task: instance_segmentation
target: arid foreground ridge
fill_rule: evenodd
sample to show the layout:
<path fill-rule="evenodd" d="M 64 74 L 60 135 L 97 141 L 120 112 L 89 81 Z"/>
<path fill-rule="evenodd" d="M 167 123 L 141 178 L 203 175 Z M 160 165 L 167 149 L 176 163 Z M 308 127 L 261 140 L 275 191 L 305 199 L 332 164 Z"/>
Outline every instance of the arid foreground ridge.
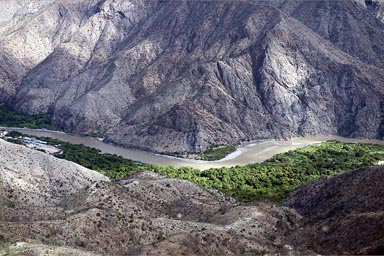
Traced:
<path fill-rule="evenodd" d="M 246 140 L 289 137 L 294 135 L 337 134 L 344 136 L 372 138 L 383 138 L 384 132 L 384 70 L 384 39 L 383 6 L 380 1 L 347 0 L 339 1 L 269 0 L 188 1 L 104 0 L 57 0 L 21 1 L 0 1 L 0 101 L 17 111 L 27 113 L 51 113 L 55 124 L 77 134 L 101 134 L 111 141 L 126 146 L 161 152 L 201 151 L 218 144 L 231 144 Z"/>
<path fill-rule="evenodd" d="M 253 205 L 244 205 L 216 191 L 202 189 L 187 181 L 166 178 L 150 172 L 139 172 L 125 179 L 112 182 L 98 173 L 29 149 L 0 140 L 0 185 L 0 221 L 1 239 L 0 256 L 10 252 L 20 255 L 37 255 L 48 250 L 54 255 L 65 253 L 73 255 L 128 255 L 133 254 L 152 255 L 156 254 L 227 255 L 274 253 L 297 255 L 321 253 L 332 254 L 337 253 L 352 254 L 361 253 L 382 254 L 383 222 L 382 210 L 384 192 L 381 185 L 384 180 L 384 171 L 382 167 L 366 168 L 308 183 L 294 190 L 282 206 L 264 202 Z"/>

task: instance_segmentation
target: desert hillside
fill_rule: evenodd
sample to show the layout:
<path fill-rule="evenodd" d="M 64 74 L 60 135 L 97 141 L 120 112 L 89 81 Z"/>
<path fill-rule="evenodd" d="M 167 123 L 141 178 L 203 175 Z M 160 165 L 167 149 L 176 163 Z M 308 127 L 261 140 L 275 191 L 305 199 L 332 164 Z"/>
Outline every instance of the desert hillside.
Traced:
<path fill-rule="evenodd" d="M 204 189 L 188 181 L 169 178 L 147 171 L 141 171 L 123 179 L 112 181 L 95 172 L 63 160 L 59 160 L 45 154 L 0 140 L 1 163 L 0 190 L 0 219 L 1 239 L 0 256 L 12 252 L 18 255 L 38 255 L 43 250 L 49 250 L 53 256 L 64 252 L 76 255 L 124 255 L 131 254 L 151 255 L 155 254 L 164 255 L 174 254 L 205 255 L 278 254 L 297 255 L 322 253 L 359 254 L 382 254 L 382 208 L 383 192 L 380 185 L 384 180 L 384 167 L 369 167 L 307 183 L 294 190 L 282 204 L 263 202 L 244 204 L 215 190 Z"/>

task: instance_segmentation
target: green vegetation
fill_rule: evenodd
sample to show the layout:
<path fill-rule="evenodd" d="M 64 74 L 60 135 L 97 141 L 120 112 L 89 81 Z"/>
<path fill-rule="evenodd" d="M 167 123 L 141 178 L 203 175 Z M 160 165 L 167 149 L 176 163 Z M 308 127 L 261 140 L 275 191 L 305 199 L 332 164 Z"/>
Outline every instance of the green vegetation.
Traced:
<path fill-rule="evenodd" d="M 221 147 L 215 148 L 204 152 L 201 156 L 201 160 L 203 160 L 212 161 L 221 159 L 225 157 L 236 150 L 236 147 L 234 146 L 225 146 Z"/>
<path fill-rule="evenodd" d="M 139 170 L 146 169 L 171 177 L 189 180 L 203 187 L 217 189 L 222 191 L 241 200 L 249 202 L 264 199 L 268 199 L 272 201 L 280 201 L 286 193 L 296 186 L 310 180 L 324 176 L 352 170 L 364 166 L 375 165 L 380 160 L 384 160 L 384 146 L 376 145 L 333 142 L 327 142 L 314 145 L 277 155 L 261 164 L 251 164 L 246 166 L 227 168 L 210 169 L 203 172 L 199 170 L 188 167 L 177 168 L 164 166 L 157 166 L 145 164 L 137 165 L 131 161 L 115 155 L 101 154 L 98 150 L 79 145 L 68 145 L 64 148 L 64 154 L 59 156 L 65 159 L 76 162 L 87 167 L 98 171 L 113 179 L 124 177 Z"/>
<path fill-rule="evenodd" d="M 51 123 L 51 115 L 47 114 L 27 115 L 18 114 L 8 109 L 3 105 L 0 105 L 0 126 L 15 127 L 23 127 L 37 129 L 43 129 L 58 130 L 57 127 L 52 126 Z"/>
<path fill-rule="evenodd" d="M 210 169 L 202 172 L 199 170 L 188 167 L 176 168 L 172 167 L 151 165 L 128 160 L 116 155 L 108 154 L 102 154 L 99 150 L 81 145 L 76 145 L 48 138 L 37 138 L 59 146 L 64 152 L 56 156 L 82 165 L 100 172 L 113 179 L 121 178 L 140 170 L 150 170 L 169 177 L 189 180 L 203 187 L 220 190 L 243 201 L 248 202 L 266 199 L 277 202 L 282 200 L 285 194 L 297 185 L 322 176 L 335 174 L 356 169 L 360 167 L 374 165 L 379 161 L 384 159 L 384 146 L 380 145 L 348 143 L 344 143 L 332 141 L 316 144 L 277 155 L 262 163 L 251 164 L 246 166 L 227 168 Z"/>
<path fill-rule="evenodd" d="M 62 150 L 62 152 L 55 154 L 56 157 L 68 160 L 79 164 L 83 166 L 97 171 L 107 176 L 112 179 L 122 178 L 137 171 L 145 169 L 152 169 L 152 165 L 145 164 L 135 161 L 130 160 L 113 154 L 103 154 L 100 150 L 79 144 L 74 144 L 55 139 L 44 137 L 37 137 L 37 139 L 48 142 L 48 144 L 56 146 Z"/>
<path fill-rule="evenodd" d="M 8 134 L 8 136 L 15 138 L 17 138 L 21 136 L 24 136 L 24 134 L 20 132 L 16 131 L 10 131 Z"/>
<path fill-rule="evenodd" d="M 7 141 L 15 144 L 23 144 L 23 142 L 17 138 L 24 135 L 23 134 L 19 132 L 15 131 L 12 131 L 8 133 L 8 136 L 13 138 L 8 138 Z"/>

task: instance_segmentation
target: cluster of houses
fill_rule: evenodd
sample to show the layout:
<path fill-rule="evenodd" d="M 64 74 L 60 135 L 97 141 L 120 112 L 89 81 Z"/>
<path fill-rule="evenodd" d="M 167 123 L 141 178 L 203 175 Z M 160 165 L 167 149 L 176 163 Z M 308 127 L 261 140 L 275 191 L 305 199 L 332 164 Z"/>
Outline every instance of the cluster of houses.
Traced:
<path fill-rule="evenodd" d="M 4 130 L 0 130 L 0 138 L 4 138 L 8 133 L 8 132 Z"/>
<path fill-rule="evenodd" d="M 22 140 L 24 145 L 30 148 L 35 149 L 41 150 L 46 152 L 47 153 L 52 154 L 59 153 L 61 150 L 58 148 L 52 145 L 49 145 L 47 142 L 39 140 L 35 138 L 31 137 L 23 137 Z"/>
<path fill-rule="evenodd" d="M 36 149 L 45 152 L 49 154 L 53 154 L 61 152 L 61 148 L 60 150 L 57 146 L 49 145 L 47 142 L 39 140 L 35 138 L 31 137 L 21 137 L 17 138 L 22 142 L 22 144 L 29 148 L 34 149 Z M 0 130 L 0 138 L 8 139 L 12 139 L 12 137 L 9 137 L 7 136 L 8 132 L 4 130 Z"/>
<path fill-rule="evenodd" d="M 47 142 L 39 140 L 35 138 L 26 137 L 22 137 L 22 141 L 26 144 L 29 144 L 37 146 L 46 145 L 47 145 Z"/>

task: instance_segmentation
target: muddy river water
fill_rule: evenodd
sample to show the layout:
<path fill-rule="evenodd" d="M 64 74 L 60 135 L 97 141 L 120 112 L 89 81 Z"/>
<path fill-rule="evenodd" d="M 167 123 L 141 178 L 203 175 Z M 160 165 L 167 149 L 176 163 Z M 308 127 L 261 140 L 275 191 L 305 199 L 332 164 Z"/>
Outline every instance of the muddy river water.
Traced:
<path fill-rule="evenodd" d="M 384 145 L 384 140 L 363 140 L 347 138 L 336 136 L 299 137 L 286 141 L 281 141 L 271 140 L 260 142 L 256 142 L 244 144 L 238 147 L 236 151 L 232 153 L 223 159 L 215 161 L 205 161 L 172 157 L 138 150 L 124 148 L 105 143 L 96 138 L 90 137 L 82 137 L 54 131 L 32 129 L 20 128 L 7 128 L 11 130 L 19 131 L 32 136 L 43 136 L 61 140 L 75 144 L 81 144 L 99 149 L 101 152 L 115 154 L 130 159 L 147 163 L 159 165 L 168 165 L 176 167 L 189 166 L 203 170 L 218 167 L 229 167 L 239 165 L 244 165 L 257 162 L 261 162 L 268 159 L 277 154 L 285 152 L 319 142 L 330 140 L 336 140 L 344 142 L 349 142 L 372 143 Z"/>

